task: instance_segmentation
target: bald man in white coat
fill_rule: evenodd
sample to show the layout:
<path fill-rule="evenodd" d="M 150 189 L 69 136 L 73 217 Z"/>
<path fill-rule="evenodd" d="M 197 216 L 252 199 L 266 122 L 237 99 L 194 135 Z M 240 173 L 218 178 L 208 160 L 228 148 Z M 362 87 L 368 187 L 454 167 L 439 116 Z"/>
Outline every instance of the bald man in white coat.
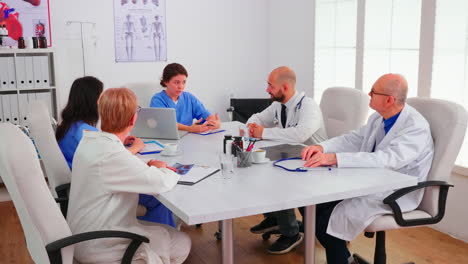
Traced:
<path fill-rule="evenodd" d="M 369 93 L 370 99 L 370 107 L 377 112 L 370 116 L 366 125 L 355 131 L 323 142 L 318 145 L 309 146 L 303 149 L 302 158 L 306 161 L 304 166 L 315 167 L 325 165 L 335 165 L 339 167 L 371 167 L 386 168 L 415 177 L 421 182 L 425 180 L 432 164 L 433 154 L 433 141 L 428 123 L 420 113 L 405 103 L 407 92 L 407 82 L 403 76 L 396 74 L 385 74 L 377 80 Z M 316 235 L 318 239 L 325 248 L 328 264 L 339 264 L 354 263 L 346 246 L 346 241 L 351 241 L 358 235 L 374 220 L 381 215 L 393 213 L 388 205 L 383 204 L 383 199 L 393 192 L 387 192 L 317 205 L 316 218 Z M 423 190 L 403 196 L 398 202 L 403 212 L 414 210 L 421 202 Z"/>

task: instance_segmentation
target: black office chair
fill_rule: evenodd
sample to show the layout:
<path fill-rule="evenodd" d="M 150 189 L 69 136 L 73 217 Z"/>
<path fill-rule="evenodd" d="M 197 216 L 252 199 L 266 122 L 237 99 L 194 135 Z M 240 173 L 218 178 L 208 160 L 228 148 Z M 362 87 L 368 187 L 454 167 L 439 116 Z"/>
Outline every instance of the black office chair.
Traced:
<path fill-rule="evenodd" d="M 231 121 L 238 121 L 244 123 L 246 123 L 249 118 L 254 114 L 262 111 L 272 104 L 271 98 L 230 98 L 230 107 L 226 111 L 230 113 Z"/>

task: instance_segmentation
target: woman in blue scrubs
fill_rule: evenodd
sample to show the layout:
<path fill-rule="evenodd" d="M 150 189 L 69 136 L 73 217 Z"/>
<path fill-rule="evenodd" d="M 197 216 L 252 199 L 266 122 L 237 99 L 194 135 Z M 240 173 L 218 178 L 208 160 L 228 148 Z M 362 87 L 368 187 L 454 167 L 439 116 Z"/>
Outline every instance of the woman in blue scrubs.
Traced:
<path fill-rule="evenodd" d="M 162 78 L 160 84 L 166 89 L 154 95 L 151 100 L 150 107 L 171 108 L 176 109 L 176 114 L 178 125 L 178 129 L 193 132 L 203 132 L 212 129 L 220 128 L 220 121 L 217 114 L 211 114 L 195 96 L 188 92 L 184 91 L 188 74 L 185 68 L 181 64 L 175 63 L 167 65 L 164 69 Z M 198 121 L 194 123 L 194 119 Z"/>
<path fill-rule="evenodd" d="M 74 154 L 83 134 L 83 130 L 97 131 L 99 130 L 95 127 L 99 119 L 97 103 L 99 97 L 103 90 L 103 83 L 95 77 L 87 76 L 75 80 L 71 87 L 67 104 L 61 113 L 62 121 L 58 126 L 56 130 L 56 137 L 60 148 L 71 170 Z M 147 210 L 146 215 L 138 217 L 138 219 L 169 225 L 175 227 L 174 219 L 171 211 L 152 196 L 139 194 L 139 204 L 145 206 Z M 129 135 L 126 140 L 125 144 L 132 144 L 127 149 L 135 155 L 145 144 L 139 139 Z"/>

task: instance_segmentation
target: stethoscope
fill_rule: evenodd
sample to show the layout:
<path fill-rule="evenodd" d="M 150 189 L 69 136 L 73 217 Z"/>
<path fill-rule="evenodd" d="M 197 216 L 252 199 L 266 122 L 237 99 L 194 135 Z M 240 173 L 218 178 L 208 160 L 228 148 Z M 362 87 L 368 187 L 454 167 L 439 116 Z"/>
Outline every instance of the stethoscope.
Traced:
<path fill-rule="evenodd" d="M 294 113 L 296 114 L 298 110 L 300 110 L 302 106 L 303 99 L 305 98 L 305 94 L 296 105 L 295 108 Z M 275 126 L 279 124 L 278 114 L 277 110 L 275 113 L 275 117 L 273 122 Z M 296 123 L 294 126 L 295 126 L 298 124 Z M 289 127 L 291 127 L 290 125 Z"/>
<path fill-rule="evenodd" d="M 273 163 L 273 166 L 281 168 L 287 171 L 294 172 L 306 172 L 309 170 L 305 167 L 300 167 L 293 169 L 287 168 L 278 164 L 280 162 L 290 160 L 302 160 L 302 158 L 300 157 L 294 157 L 290 158 L 286 158 L 278 160 Z M 326 166 L 324 167 L 328 167 L 328 171 L 331 171 L 332 169 L 330 167 Z"/>
<path fill-rule="evenodd" d="M 294 169 L 287 168 L 278 164 L 278 163 L 289 160 L 300 160 L 303 158 L 299 157 L 293 157 L 291 158 L 279 159 L 273 163 L 273 166 L 278 167 L 287 171 L 294 172 L 307 172 L 308 170 L 303 167 L 299 167 Z"/>

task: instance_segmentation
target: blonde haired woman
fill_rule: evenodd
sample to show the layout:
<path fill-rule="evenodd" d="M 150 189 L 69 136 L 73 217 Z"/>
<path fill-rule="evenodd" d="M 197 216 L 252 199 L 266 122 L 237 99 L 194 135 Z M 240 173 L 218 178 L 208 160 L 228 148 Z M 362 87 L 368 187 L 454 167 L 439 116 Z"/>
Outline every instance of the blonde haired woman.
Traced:
<path fill-rule="evenodd" d="M 145 163 L 126 149 L 123 144 L 127 136 L 132 129 L 137 118 L 139 108 L 135 94 L 127 88 L 112 88 L 104 91 L 99 98 L 98 105 L 102 132 L 94 131 L 85 131 L 82 139 L 78 146 L 74 157 L 69 209 L 67 219 L 73 233 L 110 229 L 134 232 L 146 236 L 151 240 L 149 244 L 143 243 L 135 255 L 134 260 L 140 259 L 148 263 L 182 263 L 189 254 L 191 244 L 190 239 L 186 234 L 178 231 L 170 226 L 142 221 L 138 221 L 135 217 L 139 193 L 153 195 L 167 191 L 173 188 L 177 183 L 179 176 L 167 167 L 166 163 L 159 161 L 151 160 Z M 125 239 L 117 239 L 113 238 L 81 243 L 75 247 L 75 256 L 78 261 L 85 263 L 116 263 L 120 261 L 129 242 Z"/>

